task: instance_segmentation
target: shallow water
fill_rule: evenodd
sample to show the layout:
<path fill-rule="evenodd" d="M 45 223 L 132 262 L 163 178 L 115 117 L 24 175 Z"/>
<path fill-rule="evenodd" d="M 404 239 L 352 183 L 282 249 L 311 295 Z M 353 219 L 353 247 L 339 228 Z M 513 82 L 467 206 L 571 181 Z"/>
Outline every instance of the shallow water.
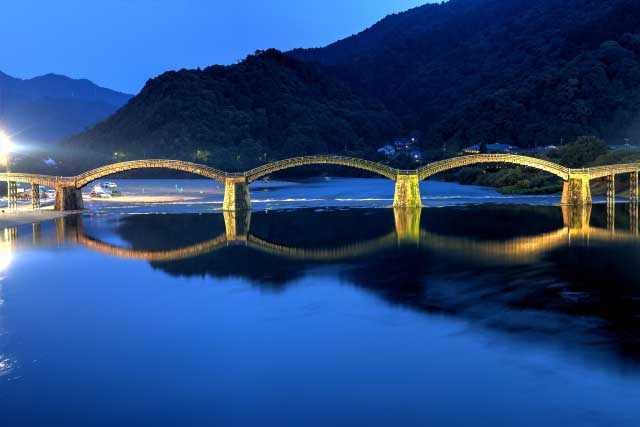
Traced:
<path fill-rule="evenodd" d="M 254 212 L 249 215 L 222 215 L 215 194 L 207 195 L 203 203 L 121 205 L 106 202 L 79 216 L 3 231 L 0 254 L 0 422 L 3 426 L 48 425 L 398 425 L 637 426 L 640 414 L 640 284 L 637 216 L 621 203 L 609 218 L 604 204 L 588 210 L 561 210 L 555 197 L 508 198 L 483 188 L 429 182 L 422 190 L 428 207 L 420 211 L 390 210 L 393 188 L 379 188 L 377 180 L 335 180 L 300 183 L 267 183 L 269 197 L 253 190 Z M 169 180 L 155 187 L 146 181 L 147 190 L 164 194 L 172 187 Z M 181 193 L 205 191 L 205 182 L 183 185 Z M 137 192 L 140 181 L 119 183 L 125 191 Z"/>
<path fill-rule="evenodd" d="M 258 181 L 250 185 L 252 208 L 259 210 L 294 208 L 333 207 L 388 207 L 392 205 L 394 193 L 394 183 L 386 179 L 331 178 L 331 177 L 292 182 L 278 181 Z M 197 200 L 191 200 L 163 203 L 160 212 L 197 212 L 221 208 L 224 190 L 222 184 L 209 180 L 196 179 L 192 180 L 176 180 L 116 180 L 123 195 L 147 196 L 183 196 L 187 198 L 197 197 Z M 560 195 L 524 196 L 503 195 L 490 188 L 475 186 L 462 186 L 458 184 L 435 181 L 423 181 L 420 186 L 424 205 L 430 207 L 487 203 L 529 204 L 534 205 L 560 203 Z M 153 212 L 154 203 L 131 203 L 123 204 L 114 199 L 94 201 L 88 197 L 89 187 L 85 191 L 85 205 L 91 209 L 101 211 L 138 211 Z"/>

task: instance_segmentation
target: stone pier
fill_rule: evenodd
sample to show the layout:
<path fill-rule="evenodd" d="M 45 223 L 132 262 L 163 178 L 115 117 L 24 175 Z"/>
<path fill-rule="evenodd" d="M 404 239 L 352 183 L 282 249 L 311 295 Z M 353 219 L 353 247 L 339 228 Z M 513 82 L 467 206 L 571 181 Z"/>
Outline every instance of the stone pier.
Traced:
<path fill-rule="evenodd" d="M 638 172 L 632 172 L 630 175 L 630 180 L 629 199 L 630 203 L 637 203 L 639 194 L 638 193 Z"/>
<path fill-rule="evenodd" d="M 74 187 L 62 186 L 56 188 L 55 206 L 55 210 L 60 211 L 72 211 L 85 209 L 84 208 L 83 200 L 81 190 Z"/>
<path fill-rule="evenodd" d="M 225 189 L 223 207 L 223 211 L 244 211 L 251 210 L 251 205 L 250 196 L 247 179 L 243 177 L 244 178 L 226 178 L 225 183 Z"/>
<path fill-rule="evenodd" d="M 612 174 L 607 176 L 607 191 L 606 195 L 607 203 L 615 203 L 616 194 L 615 185 L 615 175 Z"/>
<path fill-rule="evenodd" d="M 568 180 L 564 182 L 561 204 L 564 205 L 570 205 L 579 206 L 592 204 L 592 200 L 590 188 L 589 175 L 577 175 L 571 175 Z"/>
<path fill-rule="evenodd" d="M 32 184 L 31 190 L 32 208 L 33 210 L 37 210 L 40 209 L 41 205 L 40 194 L 40 186 L 37 184 Z"/>
<path fill-rule="evenodd" d="M 398 175 L 396 182 L 393 207 L 397 208 L 420 208 L 422 207 L 419 183 L 419 177 L 416 173 L 415 175 Z"/>
<path fill-rule="evenodd" d="M 7 196 L 8 206 L 7 206 L 9 211 L 12 211 L 17 209 L 17 182 L 15 181 L 7 181 Z"/>

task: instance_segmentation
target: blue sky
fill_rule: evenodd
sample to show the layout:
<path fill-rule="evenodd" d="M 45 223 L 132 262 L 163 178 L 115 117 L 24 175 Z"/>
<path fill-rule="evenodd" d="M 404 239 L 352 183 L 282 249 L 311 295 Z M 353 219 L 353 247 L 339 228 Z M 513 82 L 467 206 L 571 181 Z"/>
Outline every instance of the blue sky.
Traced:
<path fill-rule="evenodd" d="M 431 1 L 428 0 L 154 0 L 21 0 L 3 2 L 0 37 L 3 42 L 0 57 L 0 70 L 15 77 L 26 78 L 51 72 L 78 78 L 87 78 L 103 86 L 136 94 L 147 79 L 171 69 L 203 67 L 213 64 L 227 64 L 235 62 L 257 49 L 273 47 L 286 50 L 297 47 L 311 47 L 324 45 L 362 30 L 388 14 L 405 10 Z"/>

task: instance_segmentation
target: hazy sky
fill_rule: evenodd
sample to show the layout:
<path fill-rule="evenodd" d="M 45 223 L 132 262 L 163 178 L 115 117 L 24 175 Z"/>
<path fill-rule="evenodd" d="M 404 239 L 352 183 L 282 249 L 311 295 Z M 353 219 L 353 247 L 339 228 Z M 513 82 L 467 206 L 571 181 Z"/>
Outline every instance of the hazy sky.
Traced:
<path fill-rule="evenodd" d="M 388 14 L 405 10 L 432 1 L 426 0 L 18 0 L 2 2 L 0 70 L 15 77 L 26 78 L 51 72 L 78 78 L 87 78 L 101 85 L 135 94 L 148 79 L 170 69 L 203 67 L 213 64 L 233 63 L 257 49 L 272 47 L 287 50 L 292 48 L 321 46 L 360 31 Z"/>

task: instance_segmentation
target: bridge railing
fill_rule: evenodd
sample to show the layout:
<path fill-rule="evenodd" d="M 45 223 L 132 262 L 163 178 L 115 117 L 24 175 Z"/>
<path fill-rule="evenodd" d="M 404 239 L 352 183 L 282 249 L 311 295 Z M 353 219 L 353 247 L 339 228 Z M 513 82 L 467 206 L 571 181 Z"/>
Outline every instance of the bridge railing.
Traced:
<path fill-rule="evenodd" d="M 72 186 L 74 183 L 74 178 L 70 177 L 54 176 L 39 174 L 13 173 L 0 173 L 0 180 L 3 181 L 9 180 L 22 183 L 34 185 L 35 184 L 51 187 L 62 186 Z"/>
<path fill-rule="evenodd" d="M 344 156 L 316 155 L 318 156 L 300 156 L 292 158 L 275 161 L 242 173 L 234 174 L 228 174 L 229 177 L 245 177 L 250 180 L 254 180 L 274 172 L 292 167 L 298 166 L 318 164 L 331 164 L 352 167 L 371 171 L 393 179 L 398 175 L 400 171 L 383 164 L 367 160 Z"/>
<path fill-rule="evenodd" d="M 640 171 L 640 163 L 626 163 L 628 164 L 623 164 L 605 165 L 587 168 L 574 168 L 570 170 L 572 174 L 576 174 L 587 175 L 591 179 L 595 179 L 614 174 L 620 174 L 636 172 Z"/>
<path fill-rule="evenodd" d="M 455 168 L 485 163 L 498 163 L 513 164 L 540 169 L 556 175 L 564 179 L 568 179 L 571 170 L 568 168 L 549 161 L 527 156 L 511 154 L 479 154 L 475 155 L 464 155 L 442 160 L 428 164 L 418 169 L 417 172 L 421 179 L 425 179 L 436 174 Z"/>
<path fill-rule="evenodd" d="M 430 163 L 416 170 L 404 170 L 393 168 L 387 165 L 367 160 L 344 156 L 319 155 L 311 156 L 301 156 L 275 161 L 244 172 L 226 172 L 207 166 L 184 161 L 156 159 L 129 161 L 105 166 L 88 171 L 74 177 L 51 176 L 39 174 L 11 173 L 0 173 L 0 179 L 49 186 L 76 186 L 81 187 L 94 180 L 119 172 L 136 169 L 151 168 L 164 168 L 184 171 L 202 175 L 223 182 L 227 178 L 245 178 L 252 181 L 274 172 L 292 167 L 317 164 L 329 164 L 346 166 L 370 171 L 395 180 L 397 176 L 418 174 L 421 180 L 441 172 L 454 168 L 484 163 L 510 163 L 540 169 L 554 174 L 566 180 L 573 174 L 584 175 L 594 179 L 613 174 L 620 174 L 640 171 L 640 162 L 614 165 L 606 165 L 588 168 L 568 168 L 549 161 L 527 156 L 508 154 L 480 154 L 455 157 Z"/>

